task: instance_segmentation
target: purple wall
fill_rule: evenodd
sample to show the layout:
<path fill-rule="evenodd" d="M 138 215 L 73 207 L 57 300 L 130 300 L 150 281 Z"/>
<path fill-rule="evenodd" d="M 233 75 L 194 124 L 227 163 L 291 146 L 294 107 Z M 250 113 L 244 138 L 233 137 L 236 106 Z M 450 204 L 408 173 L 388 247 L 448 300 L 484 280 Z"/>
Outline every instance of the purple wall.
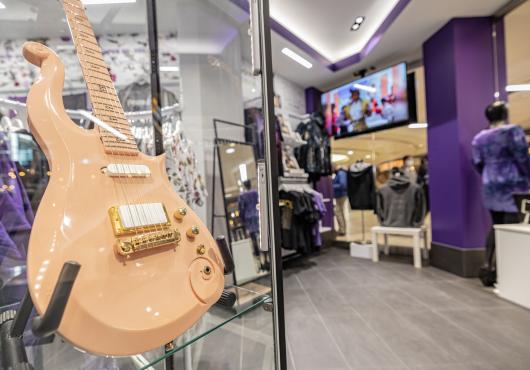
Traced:
<path fill-rule="evenodd" d="M 321 93 L 321 91 L 313 87 L 308 87 L 310 88 L 305 89 L 306 111 L 307 113 L 311 113 L 322 110 L 321 100 L 322 91 Z"/>
<path fill-rule="evenodd" d="M 471 163 L 471 141 L 478 132 L 488 126 L 484 113 L 485 107 L 494 100 L 493 55 L 491 17 L 453 19 L 423 44 L 423 54 L 425 72 L 428 127 L 428 148 L 433 242 L 460 248 L 483 248 L 486 235 L 490 226 L 489 215 L 482 205 L 481 194 L 481 180 Z"/>

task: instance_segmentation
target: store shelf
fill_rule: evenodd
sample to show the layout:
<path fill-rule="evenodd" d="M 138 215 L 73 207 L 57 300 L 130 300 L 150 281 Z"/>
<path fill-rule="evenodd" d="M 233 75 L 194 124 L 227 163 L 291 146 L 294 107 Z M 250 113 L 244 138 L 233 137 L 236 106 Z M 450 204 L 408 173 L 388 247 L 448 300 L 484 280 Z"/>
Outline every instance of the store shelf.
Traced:
<path fill-rule="evenodd" d="M 140 370 L 149 370 L 154 369 L 154 366 L 162 362 L 167 358 L 182 350 L 188 346 L 221 328 L 232 321 L 261 306 L 272 302 L 270 296 L 261 294 L 241 287 L 233 287 L 229 289 L 235 292 L 240 302 L 246 302 L 238 304 L 237 301 L 234 309 L 228 310 L 215 306 L 196 324 L 177 340 L 175 348 L 140 368 Z"/>
<path fill-rule="evenodd" d="M 237 301 L 233 308 L 229 309 L 218 306 L 214 306 L 192 327 L 182 335 L 176 338 L 174 349 L 165 353 L 163 348 L 140 354 L 134 356 L 115 358 L 95 356 L 78 350 L 58 336 L 48 338 L 44 340 L 33 337 L 30 331 L 25 332 L 25 341 L 29 359 L 36 369 L 46 369 L 63 370 L 76 368 L 85 369 L 128 369 L 153 370 L 164 369 L 164 360 L 212 333 L 222 328 L 231 322 L 264 305 L 272 302 L 270 296 L 263 292 L 270 292 L 270 289 L 259 292 L 239 287 L 227 288 L 237 294 Z M 11 304 L 0 307 L 0 312 L 10 309 L 17 309 L 19 304 Z"/>

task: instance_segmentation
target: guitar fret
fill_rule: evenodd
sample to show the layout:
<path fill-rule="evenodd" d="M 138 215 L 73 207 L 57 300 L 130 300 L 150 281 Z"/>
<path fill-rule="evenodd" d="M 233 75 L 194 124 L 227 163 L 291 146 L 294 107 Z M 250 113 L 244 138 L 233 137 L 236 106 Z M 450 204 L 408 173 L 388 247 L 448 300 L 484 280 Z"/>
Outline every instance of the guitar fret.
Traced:
<path fill-rule="evenodd" d="M 125 136 L 126 140 L 122 140 L 98 126 L 98 131 L 106 153 L 135 155 L 139 152 L 129 123 L 125 116 L 119 100 L 107 65 L 103 57 L 101 48 L 98 43 L 92 27 L 86 15 L 84 4 L 77 0 L 63 0 L 63 7 L 67 17 L 73 40 L 81 66 L 90 99 L 93 105 L 93 114 Z"/>
<path fill-rule="evenodd" d="M 107 78 L 104 78 L 88 74 L 88 70 L 86 75 L 92 79 L 94 79 L 108 83 L 112 83 L 112 81 L 109 75 L 107 74 L 103 75 Z"/>

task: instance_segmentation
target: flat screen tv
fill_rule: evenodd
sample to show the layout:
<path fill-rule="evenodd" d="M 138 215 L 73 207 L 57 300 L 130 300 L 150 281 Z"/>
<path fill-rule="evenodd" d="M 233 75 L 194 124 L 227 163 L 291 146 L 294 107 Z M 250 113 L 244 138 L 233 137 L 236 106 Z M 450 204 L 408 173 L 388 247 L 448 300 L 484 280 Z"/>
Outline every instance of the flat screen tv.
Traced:
<path fill-rule="evenodd" d="M 398 126 L 409 122 L 409 109 L 407 95 L 407 71 L 405 63 L 401 63 L 374 73 L 322 94 L 322 105 L 325 118 L 325 122 L 328 133 L 338 138 L 346 137 Z"/>

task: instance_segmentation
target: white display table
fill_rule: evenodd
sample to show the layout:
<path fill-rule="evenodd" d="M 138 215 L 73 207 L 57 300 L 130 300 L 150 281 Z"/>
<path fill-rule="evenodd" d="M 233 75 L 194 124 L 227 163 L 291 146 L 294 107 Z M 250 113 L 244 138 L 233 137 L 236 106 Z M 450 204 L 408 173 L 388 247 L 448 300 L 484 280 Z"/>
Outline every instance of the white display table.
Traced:
<path fill-rule="evenodd" d="M 530 309 L 530 225 L 526 224 L 510 224 L 508 225 L 495 225 L 496 244 L 497 286 L 499 296 L 505 299 Z"/>

